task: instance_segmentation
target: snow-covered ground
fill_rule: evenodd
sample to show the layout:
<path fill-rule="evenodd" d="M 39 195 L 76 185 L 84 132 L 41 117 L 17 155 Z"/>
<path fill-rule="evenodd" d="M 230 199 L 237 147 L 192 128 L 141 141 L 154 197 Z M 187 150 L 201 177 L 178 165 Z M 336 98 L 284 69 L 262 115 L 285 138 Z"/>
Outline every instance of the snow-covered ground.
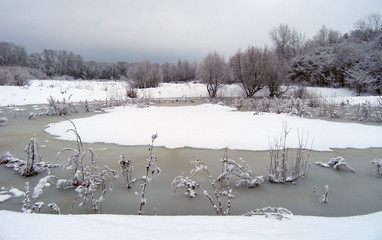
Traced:
<path fill-rule="evenodd" d="M 198 106 L 182 107 L 158 107 L 152 106 L 148 108 L 121 107 L 110 110 L 105 114 L 74 120 L 83 141 L 93 142 L 97 141 L 133 145 L 149 144 L 153 133 L 160 134 L 155 144 L 173 148 L 187 146 L 207 148 L 266 149 L 271 141 L 280 133 L 284 121 L 291 129 L 288 140 L 289 146 L 296 146 L 297 128 L 306 137 L 309 132 L 309 146 L 314 137 L 313 149 L 326 150 L 332 147 L 344 148 L 349 147 L 360 148 L 381 147 L 382 127 L 348 123 L 338 123 L 273 114 L 254 115 L 248 112 L 236 112 L 231 108 L 218 105 L 207 104 Z M 230 216 L 226 217 L 208 216 L 135 216 L 109 215 L 67 215 L 25 214 L 0 210 L 0 239 L 143 239 L 299 239 L 382 239 L 380 224 L 382 220 L 382 212 L 359 216 L 335 218 L 323 217 L 295 216 L 281 221 L 259 217 Z M 0 86 L 0 106 L 32 104 L 45 104 L 49 95 L 59 99 L 71 97 L 71 101 L 102 100 L 109 98 L 124 98 L 126 83 L 120 82 L 71 81 L 36 80 L 28 87 L 20 87 Z M 208 97 L 205 85 L 185 83 L 183 84 L 162 84 L 159 88 L 139 90 L 139 97 L 161 98 Z M 372 104 L 378 101 L 379 97 L 354 97 L 354 92 L 344 89 L 319 89 L 320 94 L 336 101 L 348 101 L 355 104 L 369 100 Z M 72 126 L 65 121 L 48 127 L 47 132 L 61 136 L 60 138 L 73 140 L 72 134 L 67 135 L 66 130 Z M 225 96 L 242 96 L 242 91 L 238 85 L 223 87 L 221 94 Z"/>
<path fill-rule="evenodd" d="M 126 82 L 120 81 L 103 81 L 75 80 L 71 81 L 61 80 L 31 80 L 29 86 L 20 87 L 14 86 L 0 86 L 0 106 L 15 105 L 40 104 L 47 104 L 47 99 L 51 96 L 58 100 L 66 99 L 70 98 L 72 102 L 103 100 L 112 98 L 117 100 L 126 98 Z M 204 84 L 196 83 L 183 83 L 179 84 L 169 83 L 162 83 L 158 88 L 138 89 L 138 98 L 189 98 L 208 97 L 208 93 Z M 224 85 L 219 91 L 218 95 L 238 97 L 243 95 L 242 89 L 237 85 Z"/>
<path fill-rule="evenodd" d="M 382 135 L 382 126 L 371 126 L 354 123 L 342 123 L 313 119 L 308 119 L 282 114 L 267 113 L 255 115 L 251 112 L 241 112 L 229 107 L 212 104 L 204 104 L 195 106 L 169 107 L 160 107 L 152 106 L 145 108 L 131 107 L 120 107 L 110 110 L 105 114 L 96 115 L 91 117 L 73 120 L 84 142 L 99 142 L 114 143 L 122 145 L 149 145 L 151 141 L 151 135 L 155 133 L 159 135 L 155 145 L 171 148 L 180 148 L 184 147 L 221 149 L 227 147 L 231 149 L 256 150 L 266 150 L 276 137 L 282 133 L 284 122 L 290 130 L 287 141 L 289 147 L 298 147 L 298 134 L 308 141 L 308 148 L 314 140 L 312 147 L 316 150 L 327 151 L 331 148 L 359 148 L 382 147 L 380 139 Z M 46 130 L 49 134 L 56 135 L 59 139 L 74 140 L 76 136 L 66 130 L 73 128 L 68 120 L 49 125 Z"/>
<path fill-rule="evenodd" d="M 312 239 L 382 239 L 382 231 L 380 224 L 382 217 L 382 212 L 375 213 L 361 216 L 334 218 L 295 216 L 283 220 L 269 219 L 259 216 L 254 217 L 234 216 L 217 217 L 209 216 L 133 216 L 111 215 L 65 215 L 27 214 L 4 211 L 0 211 L 0 239 L 27 239 L 31 240 L 56 239 L 89 239 L 93 240 L 102 239 L 220 239 Z"/>
<path fill-rule="evenodd" d="M 20 87 L 12 86 L 0 86 L 0 106 L 15 105 L 40 104 L 47 104 L 47 99 L 51 96 L 58 100 L 66 99 L 70 98 L 73 102 L 101 100 L 110 99 L 124 99 L 126 96 L 126 83 L 122 81 L 104 81 L 74 80 L 70 81 L 64 80 L 31 80 L 29 86 Z M 159 87 L 146 89 L 138 89 L 138 98 L 187 98 L 208 97 L 208 93 L 205 84 L 188 82 L 190 83 L 161 83 Z M 357 97 L 353 91 L 347 89 L 313 88 L 308 87 L 307 90 L 314 93 L 318 96 L 326 97 L 328 101 L 345 102 L 352 104 L 364 103 L 366 99 L 372 104 L 377 104 L 380 97 L 372 96 L 367 96 Z M 218 96 L 231 97 L 239 97 L 244 96 L 244 92 L 237 83 L 232 85 L 223 85 L 218 92 Z M 267 92 L 263 90 L 256 93 L 256 96 L 267 96 Z"/>

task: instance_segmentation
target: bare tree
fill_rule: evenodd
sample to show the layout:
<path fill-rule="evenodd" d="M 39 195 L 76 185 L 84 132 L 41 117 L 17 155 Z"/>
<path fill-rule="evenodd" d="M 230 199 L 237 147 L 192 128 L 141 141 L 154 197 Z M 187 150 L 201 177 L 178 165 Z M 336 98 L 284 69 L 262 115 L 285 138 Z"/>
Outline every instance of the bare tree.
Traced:
<path fill-rule="evenodd" d="M 279 26 L 274 28 L 270 33 L 270 37 L 273 42 L 275 49 L 276 53 L 280 56 L 286 59 L 288 59 L 293 56 L 292 55 L 292 45 L 293 39 L 295 39 L 298 34 L 296 30 L 294 29 L 290 29 L 290 27 L 286 24 L 280 24 Z"/>
<path fill-rule="evenodd" d="M 149 61 L 145 61 L 145 62 L 138 63 L 130 67 L 128 74 L 130 79 L 133 81 L 133 84 L 135 88 L 143 88 L 156 87 L 162 79 L 162 72 L 160 68 L 159 64 L 154 64 Z"/>
<path fill-rule="evenodd" d="M 215 51 L 208 54 L 197 67 L 196 74 L 197 78 L 203 81 L 207 85 L 207 89 L 210 98 L 214 98 L 217 96 L 217 92 L 222 83 L 227 82 L 230 78 L 230 70 L 224 59 L 224 57 L 220 55 Z"/>
<path fill-rule="evenodd" d="M 382 19 L 381 15 L 377 13 L 373 13 L 359 20 L 354 24 L 355 30 L 353 30 L 351 34 L 364 41 L 368 42 L 378 35 L 378 33 L 382 32 Z"/>
<path fill-rule="evenodd" d="M 332 29 L 328 29 L 324 24 L 321 29 L 319 31 L 313 38 L 315 43 L 319 46 L 333 46 L 333 45 L 338 43 L 341 42 L 342 38 L 342 34 L 338 31 Z"/>
<path fill-rule="evenodd" d="M 230 58 L 230 65 L 232 70 L 233 78 L 239 81 L 242 85 L 247 97 L 252 97 L 257 91 L 261 90 L 264 86 L 264 72 L 265 56 L 269 52 L 267 48 L 264 49 L 252 47 L 248 47 L 245 52 L 238 51 L 235 55 Z"/>
<path fill-rule="evenodd" d="M 267 53 L 265 61 L 267 62 L 263 65 L 265 65 L 264 76 L 265 80 L 265 84 L 268 88 L 270 92 L 270 96 L 273 97 L 280 97 L 289 88 L 281 89 L 281 86 L 286 84 L 287 82 L 287 75 L 290 69 L 289 65 L 285 59 L 281 58 L 274 54 L 269 52 L 270 53 Z"/>

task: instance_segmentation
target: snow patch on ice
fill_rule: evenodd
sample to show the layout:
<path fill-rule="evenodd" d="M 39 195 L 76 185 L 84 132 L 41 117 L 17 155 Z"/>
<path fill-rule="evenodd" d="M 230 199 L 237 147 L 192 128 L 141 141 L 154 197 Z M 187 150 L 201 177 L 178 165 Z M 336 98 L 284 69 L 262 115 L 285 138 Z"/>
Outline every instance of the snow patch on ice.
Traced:
<path fill-rule="evenodd" d="M 122 145 L 149 145 L 151 140 L 150 136 L 154 133 L 158 133 L 160 137 L 156 140 L 156 145 L 171 148 L 181 148 L 186 147 L 220 149 L 224 148 L 250 150 L 268 150 L 269 142 L 281 134 L 284 121 L 290 130 L 287 141 L 290 148 L 298 148 L 298 134 L 304 134 L 304 140 L 309 133 L 310 142 L 314 139 L 313 150 L 328 151 L 332 148 L 359 148 L 382 147 L 380 139 L 382 135 L 382 127 L 364 125 L 356 123 L 342 123 L 313 119 L 308 119 L 282 114 L 265 113 L 260 115 L 255 115 L 251 112 L 240 112 L 231 107 L 209 104 L 204 104 L 196 106 L 176 107 L 162 107 L 152 106 L 147 108 L 121 107 L 110 110 L 105 114 L 73 120 L 83 141 L 91 143 L 97 142 L 114 143 Z M 46 130 L 49 134 L 56 135 L 58 139 L 69 140 L 75 140 L 74 135 L 66 130 L 72 127 L 68 121 L 63 121 L 58 123 L 50 124 Z"/>

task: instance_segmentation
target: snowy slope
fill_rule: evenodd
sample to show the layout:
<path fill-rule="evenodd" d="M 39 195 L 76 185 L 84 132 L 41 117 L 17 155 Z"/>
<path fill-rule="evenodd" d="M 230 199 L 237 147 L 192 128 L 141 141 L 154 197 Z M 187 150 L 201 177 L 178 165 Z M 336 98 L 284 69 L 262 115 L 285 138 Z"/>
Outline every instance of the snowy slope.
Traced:
<path fill-rule="evenodd" d="M 382 239 L 382 230 L 379 225 L 382 220 L 382 212 L 361 216 L 334 218 L 298 216 L 292 216 L 290 220 L 284 220 L 268 219 L 261 216 L 252 217 L 236 216 L 228 216 L 224 217 L 212 216 L 136 216 L 110 215 L 64 215 L 26 214 L 7 211 L 0 211 L 0 239 L 29 240 L 35 240 L 53 239 L 57 240 L 78 239 L 89 239 L 93 240 L 102 239 L 212 239 L 219 239 L 298 239 Z"/>
<path fill-rule="evenodd" d="M 121 107 L 110 110 L 105 114 L 97 115 L 87 118 L 73 120 L 84 142 L 99 142 L 114 143 L 122 145 L 147 145 L 151 143 L 151 135 L 155 133 L 160 134 L 155 145 L 171 148 L 180 148 L 185 147 L 221 149 L 227 147 L 231 149 L 260 150 L 265 150 L 269 148 L 269 142 L 273 142 L 275 137 L 281 134 L 284 121 L 290 131 L 288 138 L 288 147 L 298 147 L 298 133 L 306 139 L 309 133 L 309 148 L 314 137 L 313 149 L 327 151 L 331 148 L 359 148 L 382 147 L 380 139 L 382 135 L 382 126 L 371 126 L 354 123 L 340 123 L 314 119 L 308 119 L 280 114 L 267 113 L 255 115 L 251 112 L 239 112 L 229 107 L 210 104 L 203 105 L 182 107 L 158 107 L 152 106 L 147 108 L 127 107 Z M 72 127 L 68 121 L 63 121 L 49 126 L 46 130 L 49 134 L 56 135 L 59 139 L 74 140 L 74 134 L 66 131 Z"/>

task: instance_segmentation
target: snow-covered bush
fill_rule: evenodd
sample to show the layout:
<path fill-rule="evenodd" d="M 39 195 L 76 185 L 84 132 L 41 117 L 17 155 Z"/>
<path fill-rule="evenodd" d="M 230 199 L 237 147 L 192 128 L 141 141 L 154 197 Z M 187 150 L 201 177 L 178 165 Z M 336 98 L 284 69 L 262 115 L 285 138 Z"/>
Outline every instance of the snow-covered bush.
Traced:
<path fill-rule="evenodd" d="M 8 66 L 6 67 L 0 67 L 0 85 L 8 85 L 23 86 L 28 84 L 29 80 L 33 78 L 30 73 L 31 72 L 27 69 L 29 68 L 22 67 L 18 67 Z"/>
<path fill-rule="evenodd" d="M 156 166 L 157 157 L 151 153 L 153 153 L 154 142 L 155 140 L 158 136 L 158 134 L 153 134 L 152 137 L 152 141 L 151 146 L 149 149 L 150 153 L 148 159 L 147 158 L 146 172 L 145 176 L 143 176 L 144 183 L 140 185 L 142 190 L 141 189 L 140 197 L 141 197 L 139 210 L 138 213 L 140 216 L 143 212 L 142 209 L 147 203 L 145 196 L 146 188 L 149 181 L 150 183 L 152 179 L 149 176 L 149 174 L 153 175 L 156 174 L 160 174 L 161 171 L 160 168 Z"/>
<path fill-rule="evenodd" d="M 78 111 L 77 109 L 71 101 L 70 103 L 70 96 L 67 101 L 65 98 L 61 101 L 54 99 L 51 95 L 49 99 L 48 97 L 49 109 L 46 114 L 46 115 L 65 116 L 71 115 L 73 113 L 77 113 Z"/>
<path fill-rule="evenodd" d="M 288 215 L 289 216 L 293 215 L 293 213 L 289 210 L 285 208 L 277 207 L 264 207 L 264 208 L 252 210 L 251 211 L 244 214 L 244 216 L 258 216 L 256 215 L 264 216 L 267 218 L 274 218 L 280 220 L 285 219 L 283 218 L 289 219 Z"/>
<path fill-rule="evenodd" d="M 316 165 L 327 168 L 333 167 L 334 169 L 339 170 L 342 168 L 346 168 L 355 173 L 355 171 L 346 161 L 343 157 L 339 156 L 340 157 L 333 158 L 328 161 L 328 163 L 319 162 L 315 162 Z"/>
<path fill-rule="evenodd" d="M 74 192 L 77 192 L 77 196 L 73 202 L 71 211 L 73 211 L 74 204 L 80 197 L 82 200 L 79 205 L 80 207 L 90 201 L 94 212 L 102 212 L 102 203 L 108 188 L 111 192 L 113 188 L 113 180 L 118 177 L 118 172 L 109 168 L 106 166 L 100 167 L 96 162 L 96 155 L 90 147 L 88 150 L 91 156 L 91 160 L 90 164 L 85 164 L 85 153 L 83 150 L 83 146 L 81 138 L 77 130 L 75 125 L 71 120 L 67 119 L 73 126 L 73 128 L 68 130 L 74 133 L 76 137 L 77 149 L 67 148 L 60 151 L 57 155 L 57 160 L 63 151 L 69 151 L 73 153 L 62 165 L 65 170 L 70 172 L 72 176 L 71 179 L 59 179 L 57 182 L 57 187 L 65 188 L 72 187 L 76 187 Z"/>
<path fill-rule="evenodd" d="M 373 172 L 376 176 L 381 177 L 380 168 L 381 170 L 382 164 L 382 159 L 376 159 L 371 162 L 371 163 L 374 167 L 375 165 L 375 170 L 373 170 Z"/>
<path fill-rule="evenodd" d="M 216 185 L 216 181 L 211 175 L 207 167 L 204 163 L 200 158 L 196 157 L 194 161 L 192 161 L 194 167 L 191 171 L 189 177 L 181 175 L 173 179 L 172 185 L 176 184 L 175 191 L 179 188 L 182 187 L 186 188 L 186 194 L 192 198 L 196 196 L 195 190 L 199 188 L 201 189 L 218 215 L 229 215 L 231 212 L 231 199 L 235 197 L 232 194 L 232 189 L 228 186 L 219 192 Z M 205 172 L 209 179 L 209 181 L 214 193 L 214 197 L 211 197 L 207 190 L 203 189 L 193 178 L 200 172 Z M 226 195 L 228 198 L 226 208 L 226 210 L 223 209 L 222 199 L 220 195 Z"/>
<path fill-rule="evenodd" d="M 287 127 L 285 122 L 283 126 L 283 131 L 280 136 L 275 138 L 274 142 L 270 146 L 270 163 L 268 167 L 268 180 L 273 183 L 282 183 L 291 182 L 296 183 L 300 177 L 305 178 L 308 173 L 310 164 L 308 162 L 310 154 L 310 150 L 307 149 L 308 137 L 304 141 L 304 134 L 300 135 L 298 131 L 298 147 L 296 150 L 296 158 L 291 160 L 288 158 L 287 139 L 290 130 Z"/>
<path fill-rule="evenodd" d="M 227 150 L 224 155 L 224 158 L 219 161 L 221 161 L 223 165 L 222 172 L 220 176 L 218 176 L 217 181 L 219 181 L 223 184 L 224 181 L 227 181 L 226 185 L 229 185 L 229 180 L 234 176 L 240 179 L 235 182 L 236 187 L 244 186 L 249 188 L 253 188 L 256 186 L 258 186 L 264 182 L 263 176 L 252 176 L 252 171 L 246 162 L 242 159 L 240 159 L 240 160 L 242 164 L 238 164 L 233 160 L 229 158 L 228 159 Z"/>

